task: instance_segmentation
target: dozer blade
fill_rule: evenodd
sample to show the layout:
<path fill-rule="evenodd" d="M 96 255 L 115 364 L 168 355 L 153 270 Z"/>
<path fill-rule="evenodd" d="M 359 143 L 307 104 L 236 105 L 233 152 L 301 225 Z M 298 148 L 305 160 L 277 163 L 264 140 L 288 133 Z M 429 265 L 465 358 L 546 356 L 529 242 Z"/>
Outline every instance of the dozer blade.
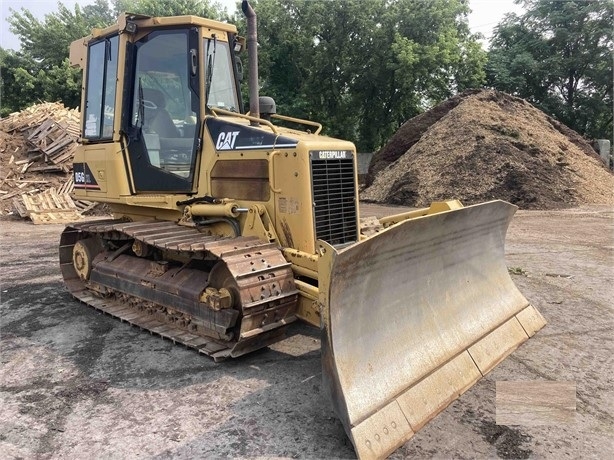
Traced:
<path fill-rule="evenodd" d="M 360 458 L 382 458 L 392 452 L 521 344 L 546 324 L 541 315 L 520 293 L 509 276 L 504 258 L 504 242 L 507 228 L 517 207 L 505 202 L 495 201 L 403 221 L 370 238 L 340 251 L 320 241 L 320 301 L 322 305 L 322 352 L 324 385 L 330 393 L 335 411 L 341 420 Z"/>

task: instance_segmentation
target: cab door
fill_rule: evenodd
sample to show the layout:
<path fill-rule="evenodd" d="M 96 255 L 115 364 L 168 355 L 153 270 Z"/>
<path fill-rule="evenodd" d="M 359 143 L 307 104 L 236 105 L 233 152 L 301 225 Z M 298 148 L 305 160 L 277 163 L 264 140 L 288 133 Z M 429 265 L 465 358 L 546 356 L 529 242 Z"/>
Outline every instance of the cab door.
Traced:
<path fill-rule="evenodd" d="M 198 43 L 198 30 L 193 28 L 155 30 L 128 46 L 127 53 L 126 80 L 127 84 L 124 99 L 125 112 L 122 122 L 123 130 L 126 134 L 125 148 L 130 166 L 135 193 L 158 192 L 190 193 L 196 190 L 196 168 L 200 142 L 200 107 Z"/>

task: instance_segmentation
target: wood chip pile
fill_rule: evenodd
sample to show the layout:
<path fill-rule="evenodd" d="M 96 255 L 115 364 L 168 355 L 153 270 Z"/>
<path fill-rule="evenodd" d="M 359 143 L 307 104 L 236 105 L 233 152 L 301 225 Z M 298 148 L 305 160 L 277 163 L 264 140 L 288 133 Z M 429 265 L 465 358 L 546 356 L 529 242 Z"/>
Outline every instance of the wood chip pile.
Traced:
<path fill-rule="evenodd" d="M 35 223 L 57 223 L 78 220 L 84 212 L 91 210 L 96 205 L 89 202 L 74 202 L 69 195 L 73 188 L 72 173 L 72 160 L 77 147 L 80 130 L 79 110 L 67 109 L 60 103 L 42 103 L 13 114 L 0 120 L 0 215 L 18 215 L 29 218 Z"/>
<path fill-rule="evenodd" d="M 585 204 L 614 204 L 614 176 L 590 145 L 577 133 L 553 119 L 524 100 L 493 90 L 467 92 L 454 97 L 425 113 L 406 122 L 380 151 L 376 153 L 370 165 L 367 186 L 361 193 L 361 199 L 372 202 L 421 207 L 427 206 L 433 201 L 459 199 L 466 205 L 502 198 L 525 209 L 557 209 Z"/>

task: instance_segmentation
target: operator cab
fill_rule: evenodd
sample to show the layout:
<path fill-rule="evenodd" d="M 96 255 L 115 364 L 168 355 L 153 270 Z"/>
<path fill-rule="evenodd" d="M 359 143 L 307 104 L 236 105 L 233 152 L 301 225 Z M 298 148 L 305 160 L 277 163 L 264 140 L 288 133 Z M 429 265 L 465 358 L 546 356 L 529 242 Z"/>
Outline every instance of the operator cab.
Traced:
<path fill-rule="evenodd" d="M 234 55 L 235 35 L 231 30 L 215 30 L 220 23 L 190 16 L 175 18 L 153 18 L 126 14 L 115 30 L 87 42 L 87 57 L 85 69 L 84 122 L 82 136 L 85 143 L 97 143 L 118 140 L 127 154 L 134 192 L 159 192 L 192 193 L 197 189 L 196 181 L 204 116 L 209 106 L 235 112 L 243 112 Z M 167 21 L 168 27 L 160 26 Z M 118 127 L 120 136 L 115 136 Z"/>

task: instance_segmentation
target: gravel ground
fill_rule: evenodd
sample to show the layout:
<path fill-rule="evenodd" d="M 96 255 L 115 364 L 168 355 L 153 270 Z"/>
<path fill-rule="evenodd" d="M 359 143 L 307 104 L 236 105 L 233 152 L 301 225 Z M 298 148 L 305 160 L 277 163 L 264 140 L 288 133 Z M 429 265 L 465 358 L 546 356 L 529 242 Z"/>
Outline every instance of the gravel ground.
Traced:
<path fill-rule="evenodd" d="M 57 261 L 57 246 L 62 225 L 35 226 L 29 223 L 6 220 L 0 222 L 2 261 L 0 352 L 0 458 L 354 458 L 355 454 L 322 391 L 318 331 L 299 325 L 290 339 L 240 359 L 217 364 L 207 358 L 122 323 L 75 301 L 63 288 Z M 393 454 L 392 458 L 576 458 L 583 457 L 608 458 L 614 450 L 614 371 L 613 323 L 614 209 L 603 207 L 587 207 L 562 211 L 519 211 L 509 231 L 506 258 L 517 286 L 547 319 L 548 325 Z M 576 383 L 576 413 L 570 422 L 543 426 L 507 426 L 495 424 L 496 381 L 541 380 Z M 381 208 L 367 207 L 369 213 L 381 213 Z"/>

